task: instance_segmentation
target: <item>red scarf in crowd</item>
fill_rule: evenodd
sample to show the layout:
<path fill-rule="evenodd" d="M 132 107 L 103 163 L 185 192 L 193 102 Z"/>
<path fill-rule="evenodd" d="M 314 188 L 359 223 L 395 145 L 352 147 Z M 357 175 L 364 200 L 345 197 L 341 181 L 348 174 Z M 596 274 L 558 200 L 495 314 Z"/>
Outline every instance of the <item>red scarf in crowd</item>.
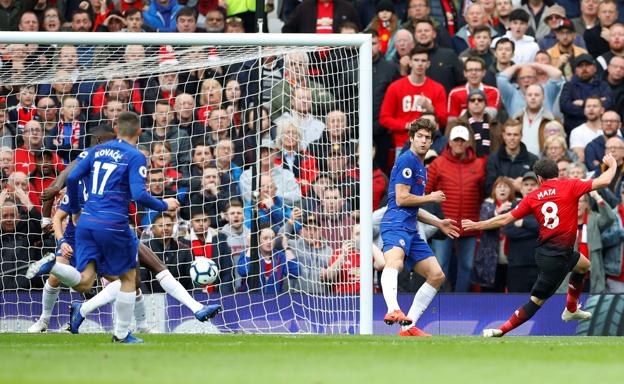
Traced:
<path fill-rule="evenodd" d="M 18 127 L 21 133 L 26 123 L 34 119 L 37 111 L 35 105 L 29 108 L 24 106 L 20 102 L 17 106 L 18 120 Z"/>

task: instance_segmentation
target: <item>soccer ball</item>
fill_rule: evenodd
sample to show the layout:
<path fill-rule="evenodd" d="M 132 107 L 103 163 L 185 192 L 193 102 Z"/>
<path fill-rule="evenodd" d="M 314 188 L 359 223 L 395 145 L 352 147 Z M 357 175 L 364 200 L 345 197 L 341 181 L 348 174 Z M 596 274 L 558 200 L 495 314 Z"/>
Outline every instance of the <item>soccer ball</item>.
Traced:
<path fill-rule="evenodd" d="M 190 269 L 190 276 L 193 282 L 197 285 L 202 286 L 209 285 L 215 282 L 218 276 L 219 271 L 217 266 L 215 262 L 210 259 L 203 257 L 197 257 L 192 263 Z"/>

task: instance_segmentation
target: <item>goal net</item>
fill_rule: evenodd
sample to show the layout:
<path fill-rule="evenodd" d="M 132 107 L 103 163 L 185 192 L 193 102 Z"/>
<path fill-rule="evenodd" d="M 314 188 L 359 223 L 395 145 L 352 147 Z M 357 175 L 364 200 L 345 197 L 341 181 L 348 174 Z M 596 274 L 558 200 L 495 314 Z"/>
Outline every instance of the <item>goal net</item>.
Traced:
<path fill-rule="evenodd" d="M 42 212 L 42 193 L 85 148 L 96 144 L 101 132 L 115 126 L 118 114 L 129 109 L 141 117 L 142 131 L 138 146 L 148 162 L 147 189 L 154 197 L 176 197 L 182 206 L 175 214 L 155 212 L 132 203 L 129 222 L 143 245 L 150 249 L 180 283 L 202 304 L 221 304 L 223 311 L 208 324 L 196 321 L 191 310 L 165 293 L 157 278 L 157 268 L 141 265 L 141 286 L 147 317 L 137 325 L 158 332 L 370 333 L 372 270 L 370 246 L 370 180 L 370 163 L 371 151 L 369 111 L 363 115 L 360 97 L 370 92 L 370 62 L 370 49 L 363 60 L 360 48 L 370 43 L 364 36 L 326 38 L 317 36 L 280 37 L 280 42 L 269 35 L 200 37 L 196 35 L 106 34 L 107 45 L 96 44 L 99 37 L 53 34 L 31 39 L 7 33 L 0 73 L 0 117 L 4 116 L 1 140 L 2 179 L 0 331 L 25 332 L 41 315 L 45 279 L 25 279 L 27 264 L 54 250 L 63 230 L 50 231 L 46 225 L 59 209 L 63 190 L 55 198 L 51 215 Z M 68 321 L 68 304 L 83 301 L 100 291 L 107 282 L 99 278 L 93 291 L 83 295 L 63 287 L 49 319 L 49 331 L 62 330 Z M 189 271 L 192 261 L 199 257 L 211 258 L 219 268 L 219 277 L 213 285 L 201 287 L 192 282 Z M 112 327 L 112 304 L 107 304 L 89 314 L 80 332 L 106 332 Z"/>

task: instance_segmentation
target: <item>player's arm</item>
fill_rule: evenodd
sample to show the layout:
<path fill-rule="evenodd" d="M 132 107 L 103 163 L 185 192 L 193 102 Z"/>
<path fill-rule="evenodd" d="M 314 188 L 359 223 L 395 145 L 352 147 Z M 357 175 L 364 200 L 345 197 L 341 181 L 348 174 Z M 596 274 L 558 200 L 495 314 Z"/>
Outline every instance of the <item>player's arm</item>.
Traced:
<path fill-rule="evenodd" d="M 179 202 L 174 198 L 170 198 L 162 200 L 154 197 L 146 190 L 146 178 L 147 174 L 146 161 L 143 155 L 140 154 L 129 161 L 129 182 L 132 199 L 141 206 L 157 211 L 162 211 L 176 209 L 179 207 Z"/>
<path fill-rule="evenodd" d="M 60 248 L 63 257 L 69 258 L 73 254 L 73 250 L 71 246 L 65 241 L 63 227 L 63 220 L 69 216 L 69 213 L 64 210 L 59 208 L 56 212 L 52 220 L 53 227 L 55 238 L 57 243 L 57 247 Z"/>
<path fill-rule="evenodd" d="M 616 173 L 617 166 L 617 162 L 611 154 L 608 154 L 603 157 L 603 161 L 609 168 L 604 172 L 597 178 L 592 180 L 592 190 L 595 190 L 608 187 L 611 183 L 612 180 Z"/>
<path fill-rule="evenodd" d="M 420 222 L 434 226 L 441 230 L 444 234 L 451 238 L 459 237 L 459 233 L 460 229 L 456 225 L 456 221 L 451 219 L 440 219 L 436 216 L 422 209 L 419 209 L 418 214 L 418 219 Z"/>
<path fill-rule="evenodd" d="M 395 186 L 396 196 L 396 202 L 398 206 L 405 207 L 409 207 L 418 206 L 433 202 L 441 202 L 446 199 L 444 193 L 441 191 L 435 191 L 430 194 L 421 196 L 415 195 L 410 193 L 410 185 L 397 183 Z"/>
<path fill-rule="evenodd" d="M 81 210 L 79 194 L 83 192 L 79 182 L 90 173 L 91 163 L 88 159 L 89 155 L 85 160 L 78 162 L 73 170 L 69 174 L 66 181 L 67 187 L 66 195 L 68 195 L 70 212 L 73 215 L 78 215 Z M 77 216 L 73 218 L 77 221 Z"/>
<path fill-rule="evenodd" d="M 462 227 L 464 231 L 483 231 L 487 230 L 496 229 L 511 223 L 511 222 L 517 220 L 510 212 L 493 217 L 487 220 L 483 221 L 474 222 L 470 220 L 462 220 Z"/>
<path fill-rule="evenodd" d="M 51 223 L 50 219 L 52 208 L 54 204 L 54 199 L 65 185 L 66 180 L 70 172 L 75 168 L 77 161 L 75 160 L 69 164 L 41 194 L 42 206 L 42 228 Z"/>

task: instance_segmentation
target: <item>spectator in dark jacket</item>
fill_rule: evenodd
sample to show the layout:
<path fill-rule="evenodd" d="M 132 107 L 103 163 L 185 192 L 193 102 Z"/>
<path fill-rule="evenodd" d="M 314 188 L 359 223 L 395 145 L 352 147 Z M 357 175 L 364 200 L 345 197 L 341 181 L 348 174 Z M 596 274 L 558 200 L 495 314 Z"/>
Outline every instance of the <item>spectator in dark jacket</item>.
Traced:
<path fill-rule="evenodd" d="M 189 273 L 190 265 L 193 259 L 190 248 L 180 245 L 177 240 L 173 237 L 173 233 L 176 219 L 172 216 L 165 213 L 161 213 L 155 219 L 151 227 L 153 238 L 146 244 L 167 267 L 173 277 L 179 281 L 185 289 L 190 290 L 194 288 Z M 165 293 L 160 284 L 157 284 L 155 276 L 150 270 L 143 268 L 141 270 L 142 291 L 145 293 Z"/>
<path fill-rule="evenodd" d="M 602 159 L 605 153 L 605 144 L 608 139 L 617 135 L 621 127 L 621 117 L 614 111 L 606 111 L 601 115 L 602 135 L 596 138 L 587 144 L 584 151 L 585 155 L 584 161 L 588 171 L 594 171 L 599 170 L 602 162 Z"/>
<path fill-rule="evenodd" d="M 26 219 L 27 215 L 22 214 L 13 200 L 9 199 L 10 191 L 5 188 L 0 194 L 0 271 L 2 275 L 0 282 L 0 291 L 22 289 L 41 288 L 44 282 L 40 279 L 28 280 L 25 276 L 25 272 L 29 263 L 39 258 L 41 254 L 40 225 L 40 216 L 36 209 L 31 209 L 29 213 L 30 219 Z"/>
<path fill-rule="evenodd" d="M 232 293 L 234 291 L 233 280 L 234 273 L 231 250 L 227 241 L 227 236 L 210 227 L 210 217 L 200 208 L 192 211 L 191 216 L 191 232 L 184 238 L 179 240 L 180 245 L 190 248 L 191 252 L 194 257 L 205 257 L 211 259 L 217 264 L 219 271 L 219 277 L 213 285 L 213 289 L 209 288 L 208 291 L 217 290 L 222 294 Z"/>
<path fill-rule="evenodd" d="M 576 127 L 585 122 L 584 107 L 584 100 L 591 96 L 598 96 L 602 101 L 604 109 L 610 109 L 612 106 L 612 92 L 607 82 L 601 80 L 597 73 L 596 61 L 588 54 L 582 54 L 575 59 L 574 64 L 574 75 L 570 81 L 564 84 L 560 97 L 560 107 L 564 117 L 564 123 L 565 129 L 568 134 Z"/>
<path fill-rule="evenodd" d="M 306 0 L 297 6 L 283 26 L 282 33 L 339 33 L 341 24 L 347 21 L 355 23 L 361 31 L 359 23 L 359 17 L 357 12 L 351 3 L 345 0 Z M 318 26 L 318 20 L 326 16 L 321 14 L 319 17 L 319 10 L 327 9 L 331 5 L 333 10 L 332 17 L 332 25 L 323 25 L 322 30 Z"/>
<path fill-rule="evenodd" d="M 0 31 L 18 31 L 18 23 L 20 19 L 20 15 L 27 10 L 32 10 L 39 0 L 5 0 L 0 5 Z"/>
<path fill-rule="evenodd" d="M 520 191 L 524 174 L 533 168 L 534 163 L 538 160 L 537 156 L 527 151 L 526 146 L 521 142 L 522 134 L 522 123 L 517 120 L 509 120 L 503 125 L 502 132 L 503 146 L 495 153 L 488 158 L 486 168 L 485 195 L 491 194 L 491 190 L 494 182 L 499 176 L 505 176 L 513 179 L 514 187 L 516 191 Z"/>
<path fill-rule="evenodd" d="M 391 83 L 400 78 L 400 73 L 396 64 L 386 60 L 380 53 L 379 37 L 377 31 L 373 30 L 369 30 L 364 32 L 371 34 L 372 40 L 373 68 L 373 107 L 372 111 L 373 117 L 373 140 L 377 146 L 377 151 L 374 159 L 381 169 L 386 169 L 388 162 L 388 154 L 392 144 L 391 136 L 386 128 L 381 125 L 379 121 L 379 115 L 384 96 L 387 88 Z"/>
<path fill-rule="evenodd" d="M 533 255 L 533 251 L 537 245 L 537 239 L 540 226 L 535 217 L 531 214 L 502 228 L 502 232 L 507 238 L 508 251 L 507 256 L 508 263 L 507 274 L 507 288 L 509 292 L 530 292 L 537 278 L 538 273 L 538 269 Z M 525 196 L 529 193 L 538 188 L 538 181 L 536 175 L 532 172 L 527 172 L 522 179 L 521 195 Z"/>

